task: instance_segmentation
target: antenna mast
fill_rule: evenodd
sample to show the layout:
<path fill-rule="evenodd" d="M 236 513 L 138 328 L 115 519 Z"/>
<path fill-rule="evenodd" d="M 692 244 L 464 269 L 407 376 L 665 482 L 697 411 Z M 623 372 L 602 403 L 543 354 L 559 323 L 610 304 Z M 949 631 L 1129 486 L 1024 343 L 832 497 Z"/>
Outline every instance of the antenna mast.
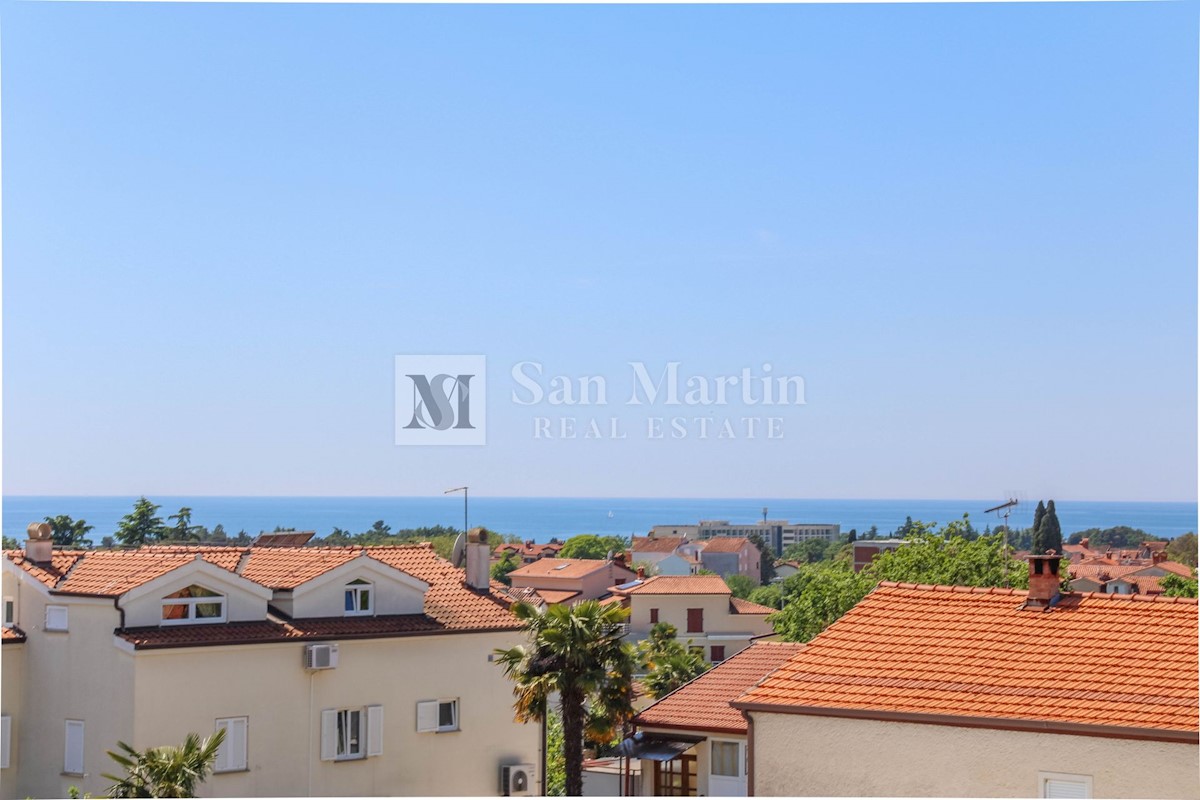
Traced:
<path fill-rule="evenodd" d="M 1004 581 L 1006 588 L 1009 587 L 1008 564 L 1009 557 L 1008 548 L 1008 534 L 1009 528 L 1008 521 L 1012 508 L 1017 507 L 1019 500 L 1012 498 L 1002 504 L 984 511 L 985 514 L 995 512 L 1003 518 L 1003 545 L 1004 559 L 1002 563 L 1002 572 Z"/>

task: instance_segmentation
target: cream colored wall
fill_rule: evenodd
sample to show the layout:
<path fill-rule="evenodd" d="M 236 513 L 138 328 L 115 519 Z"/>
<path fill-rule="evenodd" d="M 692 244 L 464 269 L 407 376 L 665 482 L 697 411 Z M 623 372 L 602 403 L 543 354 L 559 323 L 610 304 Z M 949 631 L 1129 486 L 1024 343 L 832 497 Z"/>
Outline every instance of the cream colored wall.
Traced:
<path fill-rule="evenodd" d="M 19 784 L 21 763 L 19 741 L 20 732 L 24 719 L 23 709 L 25 644 L 3 644 L 0 648 L 0 705 L 0 713 L 11 717 L 10 767 L 0 771 L 0 785 L 14 786 Z M 10 796 L 10 792 L 5 791 L 4 796 Z"/>
<path fill-rule="evenodd" d="M 162 599 L 168 595 L 194 584 L 200 585 L 225 596 L 227 621 L 249 621 L 266 619 L 267 601 L 249 592 L 235 581 L 224 580 L 207 572 L 201 574 L 181 568 L 178 575 L 169 572 L 162 583 L 155 582 L 154 592 L 124 602 L 127 627 L 158 626 L 162 623 Z"/>
<path fill-rule="evenodd" d="M 678 628 L 677 638 L 684 642 L 691 638 L 693 646 L 705 647 L 705 658 L 710 657 L 710 645 L 724 645 L 727 659 L 749 645 L 751 637 L 771 633 L 773 629 L 763 616 L 731 614 L 729 608 L 729 597 L 725 595 L 650 595 L 632 594 L 630 598 L 631 615 L 630 628 L 633 639 L 643 638 L 651 628 L 650 609 L 659 608 L 659 622 L 667 622 Z M 688 608 L 704 608 L 704 633 L 691 633 L 687 632 L 687 612 Z M 710 634 L 736 634 L 746 634 L 738 639 L 708 640 Z"/>
<path fill-rule="evenodd" d="M 179 741 L 190 731 L 211 732 L 218 717 L 248 716 L 248 771 L 211 776 L 200 792 L 207 796 L 381 795 L 497 795 L 501 764 L 539 763 L 540 727 L 513 722 L 511 686 L 498 665 L 487 661 L 493 649 L 519 643 L 518 633 L 448 635 L 339 642 L 339 667 L 310 673 L 302 668 L 303 643 L 144 651 L 137 654 L 136 720 L 133 735 L 138 747 Z M 384 706 L 384 755 L 355 761 L 320 762 L 320 711 L 373 705 Z M 460 698 L 460 731 L 438 734 L 416 732 L 416 704 L 420 700 Z"/>
<path fill-rule="evenodd" d="M 110 599 L 50 597 L 31 583 L 23 581 L 17 590 L 20 596 L 17 623 L 27 634 L 22 674 L 25 694 L 19 718 L 14 718 L 15 751 L 19 753 L 17 780 L 4 779 L 1 795 L 5 798 L 42 797 L 65 797 L 71 785 L 101 797 L 109 783 L 99 773 L 111 771 L 114 764 L 105 753 L 132 730 L 132 657 L 112 646 L 114 629 L 119 626 L 119 615 Z M 65 743 L 65 722 L 68 718 L 85 722 L 83 776 L 62 774 Z M 68 606 L 68 632 L 50 632 L 43 630 L 46 604 Z"/>
<path fill-rule="evenodd" d="M 672 729 L 657 729 L 648 727 L 640 729 L 646 733 L 654 732 L 668 736 L 681 733 L 706 737 L 704 741 L 699 743 L 685 753 L 695 755 L 697 759 L 697 796 L 710 796 L 712 792 L 709 785 L 710 771 L 710 740 L 715 739 L 727 741 L 737 741 L 743 743 L 743 761 L 745 757 L 745 745 L 746 737 L 722 733 L 718 734 L 701 731 L 683 731 Z M 654 762 L 647 760 L 641 760 L 641 770 L 645 777 L 640 788 L 640 795 L 649 796 L 654 795 Z M 803 792 L 795 792 L 792 794 L 806 794 Z"/>
<path fill-rule="evenodd" d="M 372 582 L 374 614 L 419 614 L 423 612 L 423 592 L 399 582 L 392 577 L 372 570 L 358 569 L 336 578 L 299 587 L 293 593 L 290 614 L 296 618 L 342 616 L 345 612 L 345 589 L 347 584 L 358 578 Z"/>
<path fill-rule="evenodd" d="M 765 796 L 872 796 L 1039 797 L 1038 771 L 1091 775 L 1094 798 L 1200 798 L 1200 764 L 1197 745 L 1150 742 L 1043 733 L 1033 733 L 784 714 L 754 712 L 754 794 Z"/>

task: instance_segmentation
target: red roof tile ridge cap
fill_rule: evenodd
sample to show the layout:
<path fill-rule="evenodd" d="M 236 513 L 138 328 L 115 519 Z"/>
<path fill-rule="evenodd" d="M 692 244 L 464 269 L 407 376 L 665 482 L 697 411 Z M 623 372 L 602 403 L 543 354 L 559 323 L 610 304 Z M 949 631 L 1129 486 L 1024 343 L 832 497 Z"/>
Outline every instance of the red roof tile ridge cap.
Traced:
<path fill-rule="evenodd" d="M 1005 587 L 980 587 L 945 584 L 923 584 L 889 581 L 879 581 L 876 586 L 876 590 L 880 588 L 893 588 L 911 590 L 1004 595 L 1026 595 L 1028 590 Z"/>

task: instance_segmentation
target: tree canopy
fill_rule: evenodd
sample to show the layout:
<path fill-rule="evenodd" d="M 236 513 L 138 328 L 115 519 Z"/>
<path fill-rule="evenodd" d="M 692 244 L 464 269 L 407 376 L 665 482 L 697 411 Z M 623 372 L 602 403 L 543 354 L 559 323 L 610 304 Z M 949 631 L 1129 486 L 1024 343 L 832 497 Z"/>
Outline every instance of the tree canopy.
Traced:
<path fill-rule="evenodd" d="M 161 506 L 154 504 L 142 495 L 135 503 L 133 510 L 122 518 L 115 533 L 116 540 L 125 546 L 138 546 L 166 539 L 168 529 L 164 526 L 163 521 L 157 514 Z"/>
<path fill-rule="evenodd" d="M 1196 569 L 1197 565 L 1197 536 L 1193 531 L 1172 539 L 1165 549 L 1171 559 Z"/>
<path fill-rule="evenodd" d="M 759 587 L 758 581 L 748 576 L 736 573 L 725 577 L 725 582 L 730 589 L 734 597 L 745 599 L 749 597 L 750 593 Z"/>
<path fill-rule="evenodd" d="M 618 536 L 602 536 L 594 534 L 581 534 L 569 538 L 560 551 L 558 557 L 565 558 L 596 559 L 605 559 L 609 553 L 620 553 L 625 551 L 629 544 L 626 538 Z"/>
<path fill-rule="evenodd" d="M 76 520 L 67 515 L 59 515 L 52 517 L 46 516 L 44 521 L 52 527 L 52 541 L 55 546 L 75 549 L 92 548 L 93 542 L 85 536 L 95 527 L 87 524 L 84 519 Z"/>
<path fill-rule="evenodd" d="M 1188 578 L 1173 574 L 1169 574 L 1160 579 L 1163 595 L 1170 597 L 1182 597 L 1197 598 L 1198 581 L 1196 577 Z"/>
<path fill-rule="evenodd" d="M 124 770 L 124 775 L 118 776 L 105 773 L 103 777 L 116 782 L 108 789 L 108 796 L 116 798 L 186 798 L 195 797 L 196 790 L 204 781 L 213 767 L 219 746 L 224 739 L 225 731 L 220 730 L 202 740 L 197 733 L 188 733 L 182 746 L 167 746 L 150 748 L 144 751 L 137 751 L 125 742 L 118 742 L 119 752 L 108 751 L 108 755 Z"/>
<path fill-rule="evenodd" d="M 708 670 L 711 666 L 701 655 L 678 641 L 676 628 L 669 623 L 659 622 L 652 626 L 648 637 L 638 644 L 638 655 L 646 674 L 643 681 L 649 695 L 657 700 Z"/>

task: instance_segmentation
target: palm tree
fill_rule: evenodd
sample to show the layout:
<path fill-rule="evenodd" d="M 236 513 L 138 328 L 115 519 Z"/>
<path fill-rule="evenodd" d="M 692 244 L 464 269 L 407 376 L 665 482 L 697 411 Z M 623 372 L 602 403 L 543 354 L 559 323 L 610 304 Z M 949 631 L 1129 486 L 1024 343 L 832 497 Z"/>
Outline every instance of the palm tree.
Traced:
<path fill-rule="evenodd" d="M 699 654 L 676 640 L 677 629 L 669 623 L 659 622 L 652 627 L 648 638 L 639 643 L 638 653 L 646 672 L 644 682 L 648 694 L 655 699 L 659 699 L 707 671 L 711 667 Z"/>
<path fill-rule="evenodd" d="M 552 695 L 558 694 L 563 726 L 566 796 L 582 796 L 582 749 L 585 730 L 594 739 L 604 740 L 614 738 L 632 716 L 632 676 L 637 661 L 632 647 L 622 641 L 622 625 L 630 612 L 614 604 L 603 606 L 591 599 L 570 607 L 556 604 L 542 614 L 529 604 L 517 602 L 512 610 L 530 635 L 530 644 L 495 651 L 507 677 L 513 680 L 516 716 L 521 722 L 543 721 Z"/>
<path fill-rule="evenodd" d="M 106 773 L 102 776 L 116 782 L 108 789 L 108 796 L 115 798 L 141 798 L 152 797 L 191 798 L 210 772 L 225 734 L 225 730 L 219 730 L 202 741 L 197 733 L 188 733 L 182 746 L 163 746 L 139 752 L 124 742 L 117 742 L 121 753 L 108 751 L 108 755 L 124 769 L 126 774 L 120 777 Z"/>

